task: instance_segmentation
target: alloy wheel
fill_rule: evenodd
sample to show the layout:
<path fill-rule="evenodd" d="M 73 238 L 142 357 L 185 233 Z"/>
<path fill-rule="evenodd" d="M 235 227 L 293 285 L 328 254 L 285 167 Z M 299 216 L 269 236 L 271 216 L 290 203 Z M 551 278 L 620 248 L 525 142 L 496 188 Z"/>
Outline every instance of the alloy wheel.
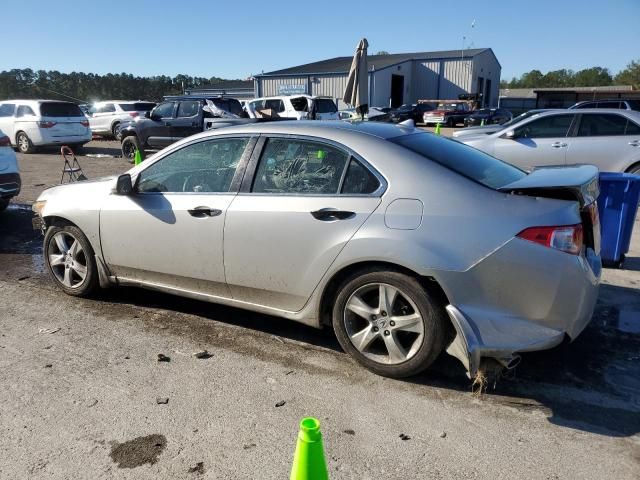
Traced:
<path fill-rule="evenodd" d="M 24 134 L 20 134 L 18 137 L 18 147 L 21 152 L 27 152 L 29 149 L 29 141 L 28 137 Z"/>
<path fill-rule="evenodd" d="M 77 288 L 84 282 L 88 271 L 86 255 L 78 239 L 66 231 L 60 231 L 51 238 L 48 254 L 48 261 L 52 271 L 58 281 L 68 288 Z"/>
<path fill-rule="evenodd" d="M 414 301 L 404 292 L 399 288 L 383 283 L 371 283 L 358 288 L 349 298 L 346 303 L 343 316 L 346 332 L 353 346 L 366 357 L 376 362 L 391 365 L 402 363 L 412 358 L 421 347 L 424 337 L 425 328 L 422 316 Z"/>

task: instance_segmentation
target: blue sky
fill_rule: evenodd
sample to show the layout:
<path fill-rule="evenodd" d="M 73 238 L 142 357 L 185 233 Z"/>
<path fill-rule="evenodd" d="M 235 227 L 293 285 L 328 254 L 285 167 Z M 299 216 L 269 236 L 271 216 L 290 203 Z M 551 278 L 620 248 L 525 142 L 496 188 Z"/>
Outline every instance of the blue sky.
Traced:
<path fill-rule="evenodd" d="M 208 1 L 126 0 L 122 1 L 64 0 L 58 2 L 34 0 L 4 0 L 2 7 L 2 35 L 4 48 L 0 60 L 0 70 L 15 68 L 54 69 L 64 72 L 81 71 L 103 74 L 125 72 L 137 75 L 184 74 L 207 77 L 242 78 L 254 74 L 338 56 L 351 55 L 359 39 L 364 36 L 369 40 L 371 54 L 383 49 L 392 53 L 459 49 L 466 35 L 466 46 L 493 48 L 502 66 L 503 80 L 535 68 L 545 71 L 562 68 L 579 69 L 594 66 L 608 67 L 614 74 L 631 60 L 640 58 L 640 0 L 609 0 L 605 2 L 571 0 L 487 1 L 448 0 L 292 1 Z"/>

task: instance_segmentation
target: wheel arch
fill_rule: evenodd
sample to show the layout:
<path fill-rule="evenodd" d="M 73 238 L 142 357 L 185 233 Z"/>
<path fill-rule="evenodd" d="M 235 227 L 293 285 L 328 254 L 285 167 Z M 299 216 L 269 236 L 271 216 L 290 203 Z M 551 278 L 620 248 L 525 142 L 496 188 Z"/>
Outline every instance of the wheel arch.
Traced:
<path fill-rule="evenodd" d="M 637 168 L 640 168 L 640 160 L 634 162 L 629 166 L 627 167 L 625 171 L 626 173 L 630 173 Z"/>
<path fill-rule="evenodd" d="M 448 297 L 442 287 L 434 277 L 421 275 L 414 271 L 404 266 L 395 263 L 382 261 L 361 261 L 346 266 L 334 273 L 330 279 L 325 285 L 320 299 L 318 317 L 321 326 L 328 326 L 332 324 L 332 312 L 333 304 L 338 292 L 338 288 L 345 279 L 356 272 L 361 271 L 375 269 L 396 271 L 415 278 L 419 281 L 423 288 L 431 294 L 442 308 L 445 308 L 449 303 Z"/>

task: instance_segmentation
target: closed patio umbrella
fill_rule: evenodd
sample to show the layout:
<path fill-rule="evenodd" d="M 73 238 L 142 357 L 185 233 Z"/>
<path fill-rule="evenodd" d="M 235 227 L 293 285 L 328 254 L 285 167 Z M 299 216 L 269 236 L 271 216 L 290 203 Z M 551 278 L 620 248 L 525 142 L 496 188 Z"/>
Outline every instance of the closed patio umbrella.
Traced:
<path fill-rule="evenodd" d="M 368 76 L 367 53 L 368 43 L 365 37 L 359 43 L 353 58 L 347 81 L 347 85 L 344 93 L 343 100 L 346 103 L 353 106 L 360 115 L 364 118 L 364 114 L 368 113 Z"/>

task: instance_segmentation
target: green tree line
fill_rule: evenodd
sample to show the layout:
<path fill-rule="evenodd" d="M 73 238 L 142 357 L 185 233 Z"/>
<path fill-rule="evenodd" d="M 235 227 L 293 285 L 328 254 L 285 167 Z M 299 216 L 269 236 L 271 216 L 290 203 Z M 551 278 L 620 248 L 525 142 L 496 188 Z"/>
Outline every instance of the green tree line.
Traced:
<path fill-rule="evenodd" d="M 634 60 L 629 63 L 626 68 L 615 75 L 612 75 L 609 69 L 601 67 L 593 67 L 580 70 L 576 72 L 569 69 L 563 69 L 551 71 L 544 74 L 539 70 L 535 69 L 523 74 L 518 78 L 513 77 L 511 81 L 502 80 L 500 84 L 500 88 L 542 88 L 565 87 L 598 86 L 621 85 L 631 85 L 636 89 L 640 89 L 640 60 Z"/>
<path fill-rule="evenodd" d="M 179 94 L 183 92 L 183 87 L 197 87 L 210 85 L 224 80 L 217 77 L 208 78 L 187 76 L 189 75 L 141 77 L 125 73 L 100 75 L 96 74 L 79 72 L 63 73 L 56 71 L 33 70 L 28 69 L 15 69 L 0 72 L 0 99 L 33 98 L 40 98 L 76 101 L 82 103 L 87 103 L 104 99 L 138 99 L 156 101 L 161 100 L 164 95 Z"/>

